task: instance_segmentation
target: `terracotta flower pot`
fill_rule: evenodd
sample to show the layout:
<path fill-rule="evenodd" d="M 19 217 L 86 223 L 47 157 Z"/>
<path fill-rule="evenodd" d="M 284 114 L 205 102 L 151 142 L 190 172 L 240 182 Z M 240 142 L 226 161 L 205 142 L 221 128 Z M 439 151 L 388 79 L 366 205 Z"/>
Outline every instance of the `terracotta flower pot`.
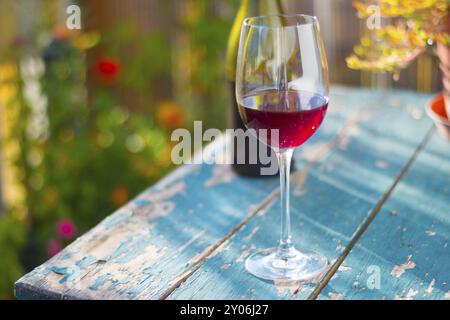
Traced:
<path fill-rule="evenodd" d="M 447 45 L 441 42 L 437 42 L 436 51 L 440 61 L 440 67 L 442 78 L 443 88 L 443 92 L 435 96 L 428 104 L 426 108 L 427 113 L 434 122 L 441 136 L 450 141 L 450 45 Z M 448 13 L 441 22 L 441 23 L 436 26 L 435 32 L 438 32 L 450 34 L 450 13 Z"/>
<path fill-rule="evenodd" d="M 450 141 L 450 121 L 448 117 L 448 113 L 446 113 L 445 106 L 445 101 L 444 94 L 441 93 L 434 97 L 428 104 L 426 110 L 430 118 L 434 121 L 439 133 L 446 139 Z"/>
<path fill-rule="evenodd" d="M 443 92 L 445 104 L 445 107 L 447 115 L 450 115 L 450 46 L 438 41 L 436 51 L 440 61 L 440 67 L 442 76 L 443 88 L 444 88 Z M 440 24 L 437 25 L 434 31 L 444 33 L 450 34 L 450 12 L 442 19 Z"/>
<path fill-rule="evenodd" d="M 445 108 L 448 116 L 450 113 L 450 46 L 446 45 L 442 43 L 437 43 L 437 53 L 440 60 L 440 67 L 442 76 L 443 90 L 445 104 Z"/>

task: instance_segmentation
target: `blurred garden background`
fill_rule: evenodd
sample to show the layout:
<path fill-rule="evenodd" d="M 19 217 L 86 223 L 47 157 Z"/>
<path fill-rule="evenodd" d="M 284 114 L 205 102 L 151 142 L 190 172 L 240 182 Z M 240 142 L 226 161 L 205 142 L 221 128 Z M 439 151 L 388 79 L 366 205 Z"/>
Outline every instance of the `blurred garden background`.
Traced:
<path fill-rule="evenodd" d="M 225 59 L 228 37 L 240 0 L 0 0 L 0 166 L 0 298 L 11 298 L 13 294 L 12 284 L 23 274 L 43 262 L 149 186 L 174 169 L 170 159 L 171 147 L 170 134 L 176 127 L 192 128 L 194 120 L 203 120 L 203 127 L 226 128 L 231 99 L 225 71 Z M 377 75 L 348 69 L 345 60 L 366 29 L 365 22 L 358 19 L 351 0 L 283 0 L 285 12 L 313 14 L 319 18 L 329 60 L 332 84 L 385 88 L 402 88 L 425 92 L 440 90 L 440 84 L 437 60 L 433 55 L 423 55 L 403 72 L 397 82 L 388 74 Z M 81 8 L 82 30 L 67 30 L 67 6 L 77 4 Z"/>

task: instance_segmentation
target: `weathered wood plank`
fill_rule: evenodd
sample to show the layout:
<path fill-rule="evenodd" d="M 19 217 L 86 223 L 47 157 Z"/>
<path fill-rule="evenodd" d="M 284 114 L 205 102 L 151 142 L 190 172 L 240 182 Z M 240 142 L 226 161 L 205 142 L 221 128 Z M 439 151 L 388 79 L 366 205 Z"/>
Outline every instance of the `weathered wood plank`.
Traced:
<path fill-rule="evenodd" d="M 292 199 L 292 213 L 295 226 L 294 231 L 297 242 L 305 247 L 322 252 L 333 260 L 339 256 L 363 221 L 393 183 L 405 164 L 415 152 L 417 145 L 431 128 L 431 123 L 422 116 L 413 115 L 409 111 L 414 106 L 415 110 L 425 103 L 427 96 L 403 93 L 382 95 L 379 105 L 372 110 L 372 114 L 352 128 L 353 134 L 344 137 L 339 142 L 340 148 L 312 166 L 303 168 L 296 174 L 301 184 L 300 193 Z M 203 266 L 168 297 L 172 299 L 268 299 L 307 298 L 315 285 L 285 284 L 267 282 L 256 279 L 245 271 L 244 262 L 246 257 L 256 249 L 273 246 L 277 242 L 279 221 L 279 204 L 275 204 L 263 210 L 214 254 L 206 259 Z M 393 119 L 402 132 L 392 127 Z M 399 101 L 398 105 L 391 101 Z M 354 107 L 349 103 L 348 108 Z"/>
<path fill-rule="evenodd" d="M 18 281 L 16 285 L 17 298 L 108 298 L 121 299 L 166 297 L 179 287 L 169 298 L 191 296 L 213 298 L 219 290 L 224 298 L 243 297 L 288 297 L 300 290 L 298 297 L 306 297 L 312 288 L 308 287 L 273 285 L 252 278 L 260 289 L 247 282 L 250 277 L 242 268 L 244 259 L 256 243 L 262 247 L 275 244 L 278 231 L 278 211 L 275 207 L 277 179 L 265 180 L 236 178 L 223 166 L 185 166 L 144 193 L 134 201 L 104 221 L 57 256 Z M 419 117 L 418 108 L 424 101 L 424 96 L 401 92 L 384 96 L 368 91 L 341 88 L 334 90 L 330 112 L 325 125 L 297 157 L 300 170 L 295 175 L 300 186 L 297 204 L 294 208 L 294 216 L 301 212 L 300 221 L 304 229 L 298 242 L 336 256 L 351 237 L 349 230 L 354 230 L 362 211 L 367 213 L 376 201 L 376 196 L 380 194 L 417 144 L 417 139 L 429 124 L 424 121 L 410 121 Z M 353 122 L 366 114 L 359 111 L 370 103 L 375 103 L 382 97 L 380 109 L 375 108 L 375 116 L 357 126 Z M 302 163 L 314 162 L 330 152 L 335 152 L 316 166 L 306 170 Z M 349 220 L 341 219 L 360 205 L 367 206 Z M 405 121 L 410 123 L 405 127 L 416 126 L 413 135 L 410 130 L 397 130 Z M 331 217 L 317 213 L 317 203 L 321 203 L 322 210 L 334 213 Z M 354 114 L 356 117 L 343 133 L 341 129 Z M 393 127 L 386 126 L 393 119 L 400 119 L 400 123 Z M 377 152 L 392 153 L 388 158 L 378 157 Z M 219 263 L 226 255 L 232 263 Z M 342 150 L 332 151 L 336 141 Z M 335 204 L 329 201 L 332 194 L 335 199 Z M 213 265 L 223 267 L 224 273 Z M 317 195 L 312 202 L 311 194 Z M 239 290 L 229 289 L 236 285 Z"/>
<path fill-rule="evenodd" d="M 233 227 L 243 219 L 247 208 L 258 203 L 269 194 L 276 184 L 276 179 L 254 181 L 249 179 L 235 179 L 227 167 L 220 167 L 192 165 L 183 167 L 172 175 L 102 222 L 95 228 L 72 244 L 60 254 L 20 280 L 16 286 L 17 294 L 20 299 L 22 283 L 32 285 L 38 290 L 42 288 L 61 297 L 104 298 L 137 298 L 146 290 L 157 290 L 163 281 L 171 281 L 184 271 L 186 267 L 193 264 Z M 232 181 L 233 188 L 229 188 Z"/>
<path fill-rule="evenodd" d="M 112 215 L 49 261 L 23 277 L 16 284 L 16 296 L 20 298 L 121 299 L 155 299 L 161 297 L 185 275 L 198 267 L 200 262 L 235 232 L 237 227 L 245 223 L 257 212 L 258 208 L 266 204 L 268 195 L 278 186 L 278 179 L 248 179 L 235 177 L 227 166 L 189 165 L 179 169 L 120 210 Z M 310 154 L 327 147 L 323 144 L 333 139 L 352 115 L 348 110 L 338 110 L 330 113 L 327 129 L 318 134 L 311 143 Z M 369 97 L 375 97 L 374 93 L 367 93 Z M 341 96 L 345 97 L 346 91 L 341 91 Z"/>
<path fill-rule="evenodd" d="M 413 164 L 366 232 L 350 253 L 343 265 L 320 294 L 319 299 L 339 298 L 350 299 L 450 299 L 450 251 L 449 245 L 450 207 L 450 144 L 435 134 Z M 379 289 L 375 280 L 378 272 L 380 276 Z"/>

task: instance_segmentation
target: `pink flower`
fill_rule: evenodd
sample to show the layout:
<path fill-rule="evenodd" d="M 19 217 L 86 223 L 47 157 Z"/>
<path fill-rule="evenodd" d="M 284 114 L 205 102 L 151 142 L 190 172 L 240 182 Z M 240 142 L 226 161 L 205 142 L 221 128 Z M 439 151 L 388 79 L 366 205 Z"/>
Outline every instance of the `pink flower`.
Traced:
<path fill-rule="evenodd" d="M 61 247 L 60 243 L 56 240 L 55 239 L 51 239 L 48 243 L 47 248 L 47 253 L 49 257 L 51 257 L 55 255 L 60 251 L 61 251 Z"/>
<path fill-rule="evenodd" d="M 72 220 L 68 219 L 62 219 L 57 223 L 57 227 L 58 233 L 62 238 L 67 239 L 72 239 L 75 234 L 75 226 Z"/>

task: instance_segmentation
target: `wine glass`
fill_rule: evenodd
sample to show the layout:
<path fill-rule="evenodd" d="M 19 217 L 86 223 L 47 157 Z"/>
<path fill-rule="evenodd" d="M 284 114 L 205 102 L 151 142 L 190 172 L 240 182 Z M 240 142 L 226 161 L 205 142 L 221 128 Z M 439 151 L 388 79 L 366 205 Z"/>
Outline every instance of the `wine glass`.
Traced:
<path fill-rule="evenodd" d="M 312 16 L 295 14 L 293 15 L 273 15 L 248 18 L 244 20 L 241 33 L 236 75 L 236 97 L 241 117 L 247 128 L 257 136 L 259 140 L 271 147 L 277 155 L 280 170 L 281 204 L 281 236 L 278 247 L 257 251 L 246 260 L 246 269 L 255 276 L 268 280 L 287 281 L 285 280 L 306 281 L 315 278 L 324 272 L 328 264 L 327 259 L 319 254 L 305 249 L 295 248 L 292 242 L 289 205 L 289 188 L 290 164 L 294 149 L 306 142 L 320 126 L 325 116 L 328 105 L 329 82 L 327 61 L 317 18 Z"/>

